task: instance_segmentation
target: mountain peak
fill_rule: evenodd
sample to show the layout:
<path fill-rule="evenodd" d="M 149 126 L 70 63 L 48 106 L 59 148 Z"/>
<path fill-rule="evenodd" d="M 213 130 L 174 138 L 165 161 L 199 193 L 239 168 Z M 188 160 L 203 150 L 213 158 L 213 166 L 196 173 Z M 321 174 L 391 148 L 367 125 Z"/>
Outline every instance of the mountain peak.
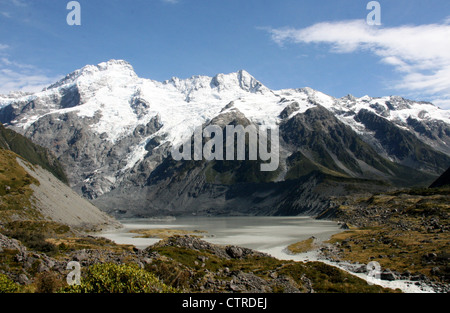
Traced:
<path fill-rule="evenodd" d="M 78 79 L 100 75 L 104 76 L 117 77 L 137 77 L 131 64 L 123 60 L 118 60 L 112 59 L 108 61 L 100 63 L 96 65 L 87 65 L 82 68 L 75 71 L 67 75 L 62 79 L 54 84 L 51 85 L 44 90 L 60 87 L 64 85 L 75 83 Z"/>
<path fill-rule="evenodd" d="M 246 71 L 242 69 L 242 70 L 228 74 L 218 74 L 211 79 L 211 85 L 219 88 L 220 89 L 227 89 L 233 86 L 238 86 L 242 89 L 246 91 L 254 93 L 260 91 L 265 88 L 261 82 L 256 79 L 250 74 Z"/>
<path fill-rule="evenodd" d="M 220 73 L 213 77 L 201 75 L 196 75 L 186 79 L 181 79 L 177 77 L 173 77 L 169 80 L 164 81 L 163 84 L 170 84 L 184 93 L 192 96 L 192 93 L 196 93 L 200 90 L 213 90 L 221 92 L 228 92 L 234 94 L 244 91 L 245 92 L 255 93 L 270 90 L 245 70 L 239 70 L 239 71 L 226 74 Z"/>
<path fill-rule="evenodd" d="M 243 69 L 240 70 L 236 72 L 242 80 L 243 79 L 255 79 L 250 73 Z"/>
<path fill-rule="evenodd" d="M 111 59 L 110 61 L 104 62 L 98 64 L 97 67 L 99 70 L 103 70 L 120 69 L 127 71 L 132 71 L 134 74 L 134 69 L 130 63 L 124 60 L 119 60 Z"/>

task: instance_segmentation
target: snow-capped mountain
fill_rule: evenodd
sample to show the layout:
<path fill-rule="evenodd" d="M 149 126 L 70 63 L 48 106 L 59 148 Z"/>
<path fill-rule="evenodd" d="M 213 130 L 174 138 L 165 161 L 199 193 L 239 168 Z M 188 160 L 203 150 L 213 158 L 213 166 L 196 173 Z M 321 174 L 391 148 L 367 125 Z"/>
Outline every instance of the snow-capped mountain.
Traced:
<path fill-rule="evenodd" d="M 175 78 L 162 82 L 138 77 L 129 63 L 121 60 L 113 60 L 95 65 L 88 65 L 74 72 L 42 91 L 34 94 L 16 93 L 0 97 L 0 122 L 52 150 L 67 169 L 70 182 L 77 191 L 92 199 L 105 198 L 118 188 L 152 186 L 155 175 L 160 178 L 161 167 L 169 156 L 169 148 L 190 139 L 194 128 L 209 123 L 219 116 L 239 114 L 255 125 L 279 126 L 282 132 L 282 169 L 275 181 L 286 181 L 300 164 L 292 159 L 301 155 L 317 166 L 353 178 L 366 178 L 369 172 L 380 178 L 397 175 L 384 160 L 400 166 L 407 166 L 416 171 L 423 171 L 425 180 L 437 176 L 450 165 L 450 112 L 438 108 L 431 103 L 410 101 L 396 96 L 378 98 L 349 96 L 337 99 L 310 88 L 271 90 L 244 70 L 228 74 L 219 74 L 214 77 L 196 76 L 186 79 Z M 298 136 L 307 135 L 312 138 L 319 138 L 317 132 L 326 134 L 323 140 L 311 146 L 311 141 L 298 140 Z M 341 143 L 338 147 L 345 147 L 344 151 L 330 149 L 331 141 L 337 142 L 348 138 L 352 139 L 354 144 Z M 146 196 L 138 197 L 140 202 L 154 201 L 150 192 Z M 315 129 L 319 120 L 324 121 L 319 129 Z M 351 162 L 340 158 L 345 155 Z M 370 151 L 363 155 L 359 150 Z M 329 140 L 328 146 L 323 144 Z"/>

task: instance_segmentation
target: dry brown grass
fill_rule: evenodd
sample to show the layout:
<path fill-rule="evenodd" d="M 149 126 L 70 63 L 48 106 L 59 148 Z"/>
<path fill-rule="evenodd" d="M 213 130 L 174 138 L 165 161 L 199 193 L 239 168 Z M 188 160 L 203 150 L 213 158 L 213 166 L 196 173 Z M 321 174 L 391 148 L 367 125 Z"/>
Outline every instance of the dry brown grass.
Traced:
<path fill-rule="evenodd" d="M 130 233 L 134 233 L 139 235 L 135 237 L 138 238 L 153 238 L 166 239 L 173 236 L 182 236 L 186 235 L 193 236 L 200 238 L 203 238 L 206 232 L 207 231 L 195 230 L 191 231 L 187 230 L 169 229 L 142 229 L 140 230 L 131 230 Z"/>
<path fill-rule="evenodd" d="M 311 251 L 317 248 L 314 242 L 314 238 L 310 238 L 306 240 L 305 240 L 289 245 L 287 248 L 290 252 L 298 254 L 299 253 L 304 253 L 310 251 Z"/>

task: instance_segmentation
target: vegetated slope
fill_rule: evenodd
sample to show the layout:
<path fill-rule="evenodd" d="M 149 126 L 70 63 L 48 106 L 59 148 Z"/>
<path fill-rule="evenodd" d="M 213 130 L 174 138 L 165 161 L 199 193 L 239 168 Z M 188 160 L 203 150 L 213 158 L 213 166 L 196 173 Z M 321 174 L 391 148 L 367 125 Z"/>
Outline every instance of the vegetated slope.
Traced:
<path fill-rule="evenodd" d="M 58 160 L 44 148 L 34 144 L 28 139 L 0 125 L 0 155 L 1 159 L 0 174 L 0 207 L 1 213 L 0 220 L 4 226 L 11 222 L 26 221 L 44 221 L 53 222 L 84 230 L 117 225 L 116 221 L 102 212 L 76 193 L 63 181 L 55 177 L 52 173 L 56 173 L 65 178 L 64 172 Z"/>
<path fill-rule="evenodd" d="M 26 172 L 27 171 L 18 164 L 16 158 L 18 158 L 17 154 L 8 150 L 0 149 L 0 206 L 1 210 L 0 212 L 2 222 L 8 222 L 15 218 L 18 219 L 30 219 L 37 218 L 37 214 L 36 210 L 33 210 L 30 199 L 33 193 L 31 189 L 31 184 L 39 185 L 39 182 Z"/>
<path fill-rule="evenodd" d="M 383 268 L 392 270 L 392 279 L 402 279 L 419 278 L 424 275 L 439 283 L 444 284 L 444 290 L 449 290 L 450 275 L 450 188 L 448 186 L 433 188 L 408 189 L 387 193 L 381 193 L 363 197 L 350 196 L 335 200 L 335 205 L 332 216 L 350 226 L 350 230 L 334 236 L 331 242 L 337 246 L 338 254 L 333 256 L 340 259 L 367 264 L 371 261 L 377 261 Z"/>
<path fill-rule="evenodd" d="M 377 153 L 369 144 L 365 142 L 353 131 L 351 127 L 343 123 L 324 107 L 317 105 L 316 107 L 309 109 L 303 114 L 298 114 L 281 124 L 280 130 L 285 142 L 292 146 L 294 152 L 288 160 L 290 164 L 288 170 L 287 177 L 295 177 L 315 168 L 312 166 L 304 166 L 306 161 L 317 165 L 315 167 L 332 175 L 353 178 L 371 179 L 389 181 L 398 186 L 404 186 L 410 184 L 413 175 L 417 185 L 431 179 L 432 175 L 418 171 L 415 167 L 405 166 L 387 159 Z M 428 147 L 416 139 L 418 143 L 414 142 L 407 150 L 414 152 L 414 147 L 421 147 L 430 154 L 431 164 L 443 164 L 450 161 L 449 157 Z M 401 138 L 397 138 L 398 146 L 405 141 Z M 391 122 L 391 128 L 397 129 Z M 389 145 L 395 145 L 393 141 Z M 436 160 L 433 158 L 441 158 Z"/>
<path fill-rule="evenodd" d="M 0 122 L 0 149 L 11 150 L 29 162 L 34 165 L 38 165 L 47 170 L 64 183 L 69 184 L 63 167 L 59 160 L 47 149 L 33 143 L 31 140 L 16 132 L 6 128 Z"/>

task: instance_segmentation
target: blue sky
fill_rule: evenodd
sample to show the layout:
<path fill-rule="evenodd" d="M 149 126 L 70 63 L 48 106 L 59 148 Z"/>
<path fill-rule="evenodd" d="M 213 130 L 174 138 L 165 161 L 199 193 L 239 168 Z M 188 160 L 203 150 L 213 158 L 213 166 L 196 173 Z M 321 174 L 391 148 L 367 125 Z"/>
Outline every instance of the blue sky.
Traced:
<path fill-rule="evenodd" d="M 450 109 L 450 0 L 380 0 L 382 26 L 369 26 L 365 21 L 370 11 L 366 7 L 369 0 L 161 0 L 79 0 L 81 7 L 81 26 L 69 26 L 66 21 L 68 0 L 0 0 L 0 93 L 6 93 L 11 90 L 38 90 L 86 64 L 95 64 L 112 59 L 124 59 L 131 63 L 139 76 L 161 81 L 175 77 L 185 78 L 195 75 L 213 75 L 245 69 L 271 89 L 310 87 L 336 97 L 352 94 L 356 96 L 373 96 L 400 95 L 412 99 L 432 101 L 444 108 Z"/>

